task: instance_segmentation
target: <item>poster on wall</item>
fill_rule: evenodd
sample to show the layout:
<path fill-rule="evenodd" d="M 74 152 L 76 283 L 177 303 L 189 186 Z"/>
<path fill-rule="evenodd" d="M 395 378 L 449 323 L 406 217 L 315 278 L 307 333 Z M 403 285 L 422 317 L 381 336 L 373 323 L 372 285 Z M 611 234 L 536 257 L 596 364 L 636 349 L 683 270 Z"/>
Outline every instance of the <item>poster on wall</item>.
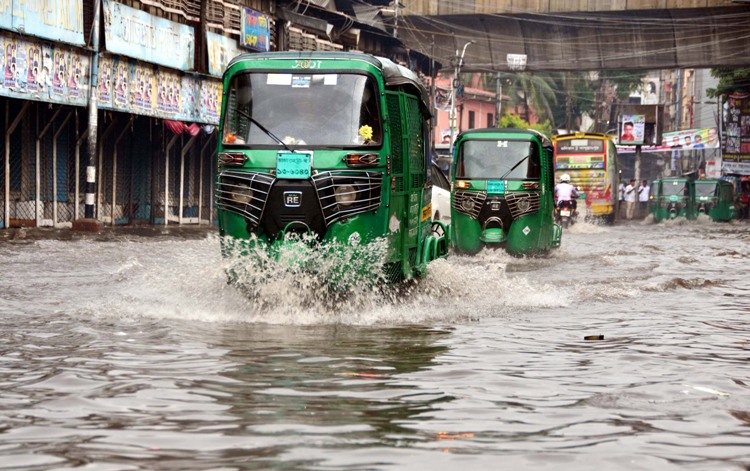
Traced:
<path fill-rule="evenodd" d="M 90 61 L 89 56 L 76 48 L 29 38 L 21 38 L 9 33 L 0 32 L 0 95 L 8 97 L 81 106 L 86 106 L 90 79 Z"/>
<path fill-rule="evenodd" d="M 750 94 L 736 94 L 729 96 L 725 106 L 725 128 L 726 142 L 723 157 L 723 167 L 725 173 L 730 173 L 746 175 L 750 175 Z"/>
<path fill-rule="evenodd" d="M 218 124 L 222 85 L 219 80 L 198 77 L 124 57 L 101 54 L 99 61 L 98 101 L 100 108 L 174 120 L 199 122 L 209 124 Z"/>

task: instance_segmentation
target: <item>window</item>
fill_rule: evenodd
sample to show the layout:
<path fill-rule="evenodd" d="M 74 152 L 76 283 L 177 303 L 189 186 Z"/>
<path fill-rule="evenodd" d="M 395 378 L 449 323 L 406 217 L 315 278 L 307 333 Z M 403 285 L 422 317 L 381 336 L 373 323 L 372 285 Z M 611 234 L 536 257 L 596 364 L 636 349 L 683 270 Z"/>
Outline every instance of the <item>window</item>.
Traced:
<path fill-rule="evenodd" d="M 229 88 L 229 95 L 223 122 L 223 144 L 240 145 L 251 147 L 279 147 L 282 140 L 287 146 L 304 146 L 379 147 L 382 142 L 382 127 L 375 81 L 367 76 L 358 74 L 270 73 L 253 72 L 238 74 L 232 78 Z"/>
<path fill-rule="evenodd" d="M 457 177 L 461 178 L 481 180 L 498 179 L 513 179 L 517 180 L 530 179 L 538 179 L 541 174 L 541 163 L 538 145 L 534 142 L 525 141 L 497 140 L 486 139 L 488 140 L 466 140 L 462 142 L 458 155 Z"/>
<path fill-rule="evenodd" d="M 488 113 L 487 116 L 487 127 L 496 127 L 496 122 L 495 124 L 494 116 L 492 113 Z"/>
<path fill-rule="evenodd" d="M 469 111 L 468 116 L 468 128 L 470 129 L 474 129 L 475 127 L 475 112 L 473 111 Z"/>

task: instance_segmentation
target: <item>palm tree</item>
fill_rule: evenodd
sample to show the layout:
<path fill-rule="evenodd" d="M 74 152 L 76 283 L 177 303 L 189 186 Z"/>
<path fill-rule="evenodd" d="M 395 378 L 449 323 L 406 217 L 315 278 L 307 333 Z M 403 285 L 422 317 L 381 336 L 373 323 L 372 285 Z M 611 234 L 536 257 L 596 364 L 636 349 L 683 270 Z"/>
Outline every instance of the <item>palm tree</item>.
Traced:
<path fill-rule="evenodd" d="M 554 126 L 554 119 L 552 107 L 557 104 L 557 100 L 554 89 L 554 83 L 549 77 L 523 72 L 515 74 L 511 90 L 515 91 L 515 95 L 523 106 L 524 110 L 524 118 L 528 121 L 530 117 L 530 111 L 532 107 L 541 121 L 550 120 Z"/>

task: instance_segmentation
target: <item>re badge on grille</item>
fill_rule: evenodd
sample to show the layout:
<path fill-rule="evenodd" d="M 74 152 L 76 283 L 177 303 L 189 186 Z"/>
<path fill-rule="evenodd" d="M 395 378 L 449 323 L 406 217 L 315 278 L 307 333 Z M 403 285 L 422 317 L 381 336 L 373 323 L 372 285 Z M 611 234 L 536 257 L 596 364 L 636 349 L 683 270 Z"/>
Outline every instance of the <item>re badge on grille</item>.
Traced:
<path fill-rule="evenodd" d="M 283 193 L 284 201 L 284 205 L 287 207 L 301 207 L 301 198 L 302 192 L 298 191 L 286 191 Z"/>

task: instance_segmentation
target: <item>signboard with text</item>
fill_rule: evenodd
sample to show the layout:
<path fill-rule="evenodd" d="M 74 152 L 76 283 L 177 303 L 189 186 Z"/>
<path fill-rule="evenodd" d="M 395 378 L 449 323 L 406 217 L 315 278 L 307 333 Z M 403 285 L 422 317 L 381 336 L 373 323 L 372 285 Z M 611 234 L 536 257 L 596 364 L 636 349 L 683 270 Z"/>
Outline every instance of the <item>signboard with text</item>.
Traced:
<path fill-rule="evenodd" d="M 244 47 L 255 51 L 266 52 L 270 51 L 270 33 L 269 18 L 265 15 L 248 8 L 242 8 L 242 15 L 240 29 L 240 44 Z"/>
<path fill-rule="evenodd" d="M 194 46 L 195 42 L 194 31 L 192 27 L 157 17 L 141 11 L 110 0 L 103 0 L 105 37 L 106 46 L 108 51 L 140 60 L 180 70 L 187 71 L 194 69 Z"/>
<path fill-rule="evenodd" d="M 13 0 L 0 0 L 0 28 L 32 36 L 75 45 L 85 45 L 83 27 L 83 0 L 34 1 Z"/>

